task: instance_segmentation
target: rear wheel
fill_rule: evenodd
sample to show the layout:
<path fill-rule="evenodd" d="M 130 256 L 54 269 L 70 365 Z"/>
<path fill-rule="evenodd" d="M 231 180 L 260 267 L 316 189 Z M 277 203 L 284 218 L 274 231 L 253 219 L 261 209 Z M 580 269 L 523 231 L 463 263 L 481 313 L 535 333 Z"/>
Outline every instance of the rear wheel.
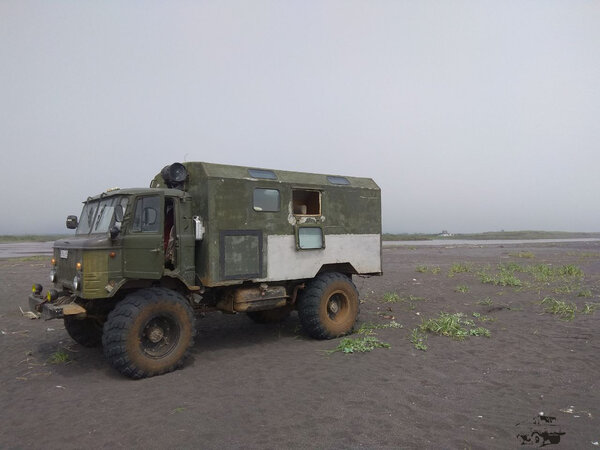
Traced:
<path fill-rule="evenodd" d="M 318 276 L 309 282 L 298 300 L 298 314 L 303 328 L 311 337 L 319 339 L 329 339 L 341 336 L 351 332 L 357 319 L 359 308 L 358 292 L 350 278 L 340 273 L 325 273 Z"/>
<path fill-rule="evenodd" d="M 177 292 L 164 288 L 151 288 L 141 290 L 129 295 L 117 305 L 109 315 L 104 327 L 103 342 L 105 357 L 121 373 L 132 378 L 142 378 L 161 374 L 175 370 L 181 366 L 189 348 L 192 344 L 195 332 L 193 311 L 184 297 Z"/>
<path fill-rule="evenodd" d="M 103 323 L 96 319 L 89 318 L 79 319 L 67 315 L 64 319 L 64 324 L 65 328 L 72 339 L 84 347 L 96 347 L 100 345 L 102 341 Z"/>
<path fill-rule="evenodd" d="M 277 323 L 281 322 L 289 317 L 293 308 L 291 305 L 278 308 L 269 310 L 248 312 L 247 315 L 251 319 L 256 323 L 263 324 L 273 323 Z"/>

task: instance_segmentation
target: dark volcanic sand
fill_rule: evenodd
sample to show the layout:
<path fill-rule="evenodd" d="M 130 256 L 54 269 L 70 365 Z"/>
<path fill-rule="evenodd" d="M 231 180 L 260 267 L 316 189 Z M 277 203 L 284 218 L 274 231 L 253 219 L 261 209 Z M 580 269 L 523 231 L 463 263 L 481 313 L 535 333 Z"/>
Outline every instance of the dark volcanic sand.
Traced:
<path fill-rule="evenodd" d="M 491 448 L 517 448 L 517 422 L 530 422 L 539 411 L 555 417 L 565 432 L 559 444 L 548 448 L 592 448 L 600 438 L 600 311 L 592 315 L 579 314 L 569 323 L 544 312 L 538 301 L 547 295 L 576 302 L 580 307 L 587 301 L 600 302 L 600 243 L 580 243 L 513 246 L 388 248 L 384 250 L 384 277 L 355 278 L 363 300 L 359 322 L 387 323 L 392 315 L 404 328 L 377 330 L 377 337 L 390 344 L 392 348 L 351 355 L 325 353 L 340 341 L 314 341 L 301 334 L 296 314 L 280 325 L 256 325 L 243 315 L 227 316 L 215 313 L 197 321 L 198 336 L 184 369 L 159 377 L 137 381 L 125 379 L 108 366 L 100 349 L 86 349 L 70 341 L 61 322 L 23 319 L 18 307 L 28 308 L 26 298 L 32 282 L 45 282 L 49 268 L 45 262 L 0 260 L 0 282 L 3 288 L 0 298 L 0 448 Z M 482 284 L 475 272 L 446 276 L 453 262 L 467 262 L 476 266 L 510 261 L 522 264 L 578 264 L 586 273 L 579 289 L 590 289 L 594 297 L 585 299 L 572 294 L 553 294 L 552 289 L 568 283 L 538 284 L 521 290 Z M 429 335 L 427 352 L 416 350 L 409 340 L 411 330 L 424 319 L 442 311 L 484 314 L 496 320 L 480 324 L 490 329 L 492 337 L 472 337 L 462 341 Z M 414 310 L 406 303 L 388 304 L 380 302 L 385 292 L 426 297 L 427 301 L 416 302 Z M 60 365 L 47 364 L 48 357 L 61 348 L 69 352 L 71 363 Z M 440 274 L 420 273 L 415 270 L 417 265 L 440 266 Z M 454 292 L 457 285 L 469 286 L 469 293 Z M 534 259 L 517 257 L 517 252 L 532 252 Z M 490 307 L 476 303 L 488 297 L 494 302 Z M 518 274 L 521 279 L 532 281 L 529 276 Z"/>

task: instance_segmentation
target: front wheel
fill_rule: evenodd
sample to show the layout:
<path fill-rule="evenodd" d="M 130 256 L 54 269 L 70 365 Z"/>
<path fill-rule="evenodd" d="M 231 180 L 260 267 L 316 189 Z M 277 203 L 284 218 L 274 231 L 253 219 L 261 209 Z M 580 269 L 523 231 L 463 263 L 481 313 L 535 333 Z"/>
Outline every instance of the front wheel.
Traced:
<path fill-rule="evenodd" d="M 72 339 L 84 347 L 96 347 L 100 345 L 102 341 L 103 326 L 102 322 L 96 319 L 89 318 L 79 319 L 69 316 L 64 316 L 64 325 L 66 330 Z"/>
<path fill-rule="evenodd" d="M 165 288 L 148 288 L 130 294 L 111 311 L 105 324 L 102 341 L 106 358 L 120 373 L 135 379 L 158 375 L 172 371 L 181 366 L 189 348 L 192 344 L 195 332 L 193 311 L 184 297 L 176 292 Z"/>
<path fill-rule="evenodd" d="M 339 273 L 324 273 L 309 281 L 306 288 L 302 292 L 298 300 L 298 314 L 303 328 L 311 337 L 319 339 L 332 339 L 350 333 L 354 327 L 359 311 L 359 302 L 357 290 L 349 277 Z"/>
<path fill-rule="evenodd" d="M 535 446 L 540 447 L 544 445 L 544 438 L 539 433 L 535 432 L 534 431 L 531 435 L 531 441 Z"/>

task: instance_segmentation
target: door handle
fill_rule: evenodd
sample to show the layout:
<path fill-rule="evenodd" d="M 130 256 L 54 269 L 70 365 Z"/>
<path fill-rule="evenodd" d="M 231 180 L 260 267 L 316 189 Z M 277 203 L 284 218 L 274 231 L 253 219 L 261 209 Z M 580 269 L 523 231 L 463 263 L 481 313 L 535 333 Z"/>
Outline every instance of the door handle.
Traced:
<path fill-rule="evenodd" d="M 149 251 L 153 253 L 157 253 L 161 252 L 162 248 L 161 247 L 158 247 L 156 248 Z"/>

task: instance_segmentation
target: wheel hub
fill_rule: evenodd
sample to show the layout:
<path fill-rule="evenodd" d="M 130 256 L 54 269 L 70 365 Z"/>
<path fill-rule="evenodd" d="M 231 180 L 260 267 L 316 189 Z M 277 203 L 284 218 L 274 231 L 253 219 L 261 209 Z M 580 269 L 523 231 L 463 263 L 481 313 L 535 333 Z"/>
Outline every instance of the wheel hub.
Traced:
<path fill-rule="evenodd" d="M 151 327 L 147 334 L 148 339 L 153 343 L 157 343 L 161 341 L 164 337 L 164 330 L 160 327 L 155 325 Z"/>
<path fill-rule="evenodd" d="M 336 314 L 339 312 L 340 307 L 338 302 L 337 299 L 331 299 L 328 303 L 328 309 L 330 313 L 335 315 Z"/>
<path fill-rule="evenodd" d="M 140 335 L 140 343 L 141 349 L 148 357 L 160 359 L 166 356 L 177 347 L 181 331 L 180 327 L 173 317 L 167 314 L 157 315 L 148 321 Z"/>

